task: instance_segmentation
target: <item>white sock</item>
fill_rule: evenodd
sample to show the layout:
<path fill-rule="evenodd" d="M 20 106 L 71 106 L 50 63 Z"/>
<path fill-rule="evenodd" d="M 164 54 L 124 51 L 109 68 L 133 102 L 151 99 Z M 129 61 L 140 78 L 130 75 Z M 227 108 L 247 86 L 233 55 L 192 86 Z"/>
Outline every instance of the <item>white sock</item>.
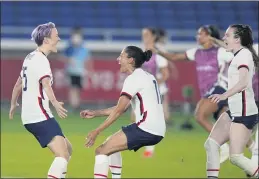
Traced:
<path fill-rule="evenodd" d="M 55 157 L 55 158 L 53 162 L 50 167 L 50 168 L 48 172 L 48 177 L 46 178 L 61 178 L 63 171 L 65 171 L 67 167 L 67 163 L 68 163 L 66 159 L 62 157 Z"/>
<path fill-rule="evenodd" d="M 204 145 L 205 149 L 206 149 L 207 159 L 206 167 L 207 169 L 207 177 L 218 177 L 219 173 L 220 165 L 220 160 L 219 149 L 220 147 L 218 143 L 214 140 L 210 138 L 208 138 Z"/>
<path fill-rule="evenodd" d="M 253 140 L 252 143 L 248 146 L 248 150 L 252 153 L 255 146 L 255 142 Z"/>
<path fill-rule="evenodd" d="M 253 161 L 247 158 L 242 154 L 232 154 L 230 157 L 230 159 L 231 163 L 242 169 L 248 174 L 253 177 L 258 175 L 258 165 L 253 162 L 251 162 Z"/>
<path fill-rule="evenodd" d="M 153 146 L 147 146 L 145 147 L 145 151 L 152 152 L 153 153 L 155 148 L 154 144 Z"/>
<path fill-rule="evenodd" d="M 94 174 L 94 178 L 107 178 L 108 176 L 108 171 L 109 167 L 108 156 L 106 155 L 96 155 L 95 158 Z"/>
<path fill-rule="evenodd" d="M 220 149 L 224 150 L 225 149 L 229 150 L 229 146 L 228 143 L 224 143 L 224 144 L 220 146 Z"/>
<path fill-rule="evenodd" d="M 66 178 L 67 171 L 67 167 L 66 167 L 61 176 L 62 179 L 65 178 Z M 68 163 L 70 161 L 71 157 L 70 155 Z"/>
<path fill-rule="evenodd" d="M 112 174 L 112 178 L 121 178 L 122 164 L 122 160 L 121 153 L 119 152 L 117 152 L 109 156 L 109 164 L 110 170 Z"/>

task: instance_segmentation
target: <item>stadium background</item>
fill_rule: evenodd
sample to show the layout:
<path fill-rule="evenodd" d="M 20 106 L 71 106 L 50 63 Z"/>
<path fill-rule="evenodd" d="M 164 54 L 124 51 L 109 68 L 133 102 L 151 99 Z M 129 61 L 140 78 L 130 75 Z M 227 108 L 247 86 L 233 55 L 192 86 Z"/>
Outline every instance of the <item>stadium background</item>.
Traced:
<path fill-rule="evenodd" d="M 7 115 L 12 88 L 19 74 L 23 58 L 36 46 L 30 40 L 30 35 L 34 27 L 41 23 L 54 22 L 58 29 L 62 40 L 59 46 L 60 53 L 50 56 L 55 81 L 54 86 L 57 98 L 63 101 L 67 100 L 68 81 L 65 74 L 62 50 L 66 46 L 72 26 L 81 26 L 83 29 L 86 46 L 91 52 L 94 65 L 94 72 L 85 76 L 84 81 L 84 89 L 81 97 L 84 107 L 99 108 L 116 103 L 125 76 L 119 73 L 116 59 L 123 47 L 131 44 L 141 46 L 141 28 L 146 27 L 157 27 L 166 29 L 168 37 L 167 50 L 174 52 L 182 52 L 196 46 L 195 37 L 197 28 L 204 24 L 215 24 L 224 32 L 229 24 L 238 23 L 250 24 L 253 29 L 255 42 L 258 42 L 258 2 L 168 2 L 135 2 L 131 1 L 109 2 L 31 2 L 1 2 L 1 177 L 45 177 L 52 158 L 49 151 L 41 149 L 33 138 L 23 128 L 20 121 L 19 111 L 14 121 L 9 121 Z M 123 177 L 143 177 L 147 178 L 160 177 L 205 177 L 205 164 L 206 158 L 203 144 L 208 134 L 195 123 L 192 116 L 183 112 L 185 101 L 183 96 L 184 88 L 189 86 L 194 89 L 194 95 L 191 103 L 192 108 L 200 97 L 197 88 L 195 68 L 193 62 L 176 62 L 179 73 L 177 80 L 170 77 L 169 81 L 171 110 L 174 123 L 173 127 L 168 129 L 167 138 L 158 146 L 154 157 L 149 159 L 143 159 L 141 150 L 135 154 L 134 152 L 127 152 L 123 153 L 124 162 Z M 59 121 L 64 130 L 74 147 L 74 155 L 69 166 L 68 177 L 92 177 L 94 158 L 93 149 L 85 149 L 83 145 L 85 136 L 100 123 L 103 119 L 87 121 L 80 119 L 77 113 L 69 113 L 68 119 Z M 109 129 L 100 136 L 96 143 L 98 144 L 113 132 L 129 122 L 129 117 L 127 113 Z M 221 177 L 244 177 L 243 172 L 232 166 L 227 162 L 222 165 Z M 184 131 L 180 129 L 180 125 L 187 120 L 194 124 L 194 129 L 190 131 Z M 149 171 L 153 168 L 153 174 Z"/>

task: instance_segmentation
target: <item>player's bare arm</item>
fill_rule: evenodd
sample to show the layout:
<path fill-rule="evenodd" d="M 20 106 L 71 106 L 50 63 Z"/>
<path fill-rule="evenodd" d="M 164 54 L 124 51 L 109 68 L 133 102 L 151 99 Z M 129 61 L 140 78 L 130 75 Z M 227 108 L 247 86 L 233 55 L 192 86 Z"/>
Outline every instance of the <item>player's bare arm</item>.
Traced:
<path fill-rule="evenodd" d="M 13 115 L 15 110 L 17 106 L 19 106 L 18 102 L 17 101 L 21 93 L 22 89 L 22 80 L 20 76 L 19 76 L 14 87 L 12 92 L 11 105 L 9 113 L 9 118 L 12 119 L 13 119 Z"/>
<path fill-rule="evenodd" d="M 210 38 L 212 41 L 214 43 L 220 47 L 226 48 L 226 45 L 223 41 L 210 36 Z"/>
<path fill-rule="evenodd" d="M 112 110 L 111 114 L 109 116 L 98 128 L 93 131 L 90 132 L 87 137 L 86 145 L 87 147 L 91 147 L 94 143 L 96 138 L 103 130 L 107 128 L 121 116 L 130 103 L 130 99 L 129 98 L 125 96 L 121 96 L 119 99 L 118 103 L 114 110 Z"/>
<path fill-rule="evenodd" d="M 90 119 L 92 118 L 99 117 L 108 116 L 115 110 L 117 106 L 112 106 L 114 107 L 106 108 L 107 109 L 93 110 L 87 109 L 80 112 L 81 119 L 82 118 Z M 124 112 L 127 111 L 128 107 L 129 107 L 130 103 L 129 103 L 124 110 Z"/>
<path fill-rule="evenodd" d="M 232 88 L 228 90 L 223 94 L 222 95 L 214 94 L 216 95 L 212 95 L 208 98 L 211 98 L 212 100 L 212 102 L 218 102 L 222 100 L 224 100 L 234 95 L 235 94 L 240 92 L 246 88 L 248 84 L 249 76 L 248 69 L 243 67 L 239 69 L 239 80 L 237 84 Z"/>
<path fill-rule="evenodd" d="M 43 86 L 43 88 L 47 95 L 50 101 L 55 108 L 60 118 L 64 118 L 67 117 L 67 110 L 62 106 L 63 104 L 63 102 L 58 102 L 54 94 L 53 90 L 51 86 L 51 82 L 50 78 L 46 77 L 48 78 L 41 79 L 43 80 L 41 81 Z"/>

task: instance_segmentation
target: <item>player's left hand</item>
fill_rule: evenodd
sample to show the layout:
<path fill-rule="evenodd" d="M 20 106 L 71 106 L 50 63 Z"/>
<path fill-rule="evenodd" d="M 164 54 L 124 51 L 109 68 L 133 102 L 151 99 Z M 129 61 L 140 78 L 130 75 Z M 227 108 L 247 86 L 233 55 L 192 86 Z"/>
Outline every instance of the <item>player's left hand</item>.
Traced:
<path fill-rule="evenodd" d="M 214 103 L 217 103 L 221 101 L 225 100 L 228 98 L 223 94 L 214 94 L 210 96 L 207 98 L 212 99 L 210 100 Z"/>
<path fill-rule="evenodd" d="M 9 113 L 9 119 L 13 119 L 13 117 L 16 107 L 20 106 L 19 105 L 17 102 L 15 105 L 11 105 Z"/>
<path fill-rule="evenodd" d="M 99 133 L 97 132 L 99 131 L 94 130 L 90 132 L 87 137 L 86 140 L 85 146 L 89 148 L 90 147 L 94 144 L 97 137 Z"/>

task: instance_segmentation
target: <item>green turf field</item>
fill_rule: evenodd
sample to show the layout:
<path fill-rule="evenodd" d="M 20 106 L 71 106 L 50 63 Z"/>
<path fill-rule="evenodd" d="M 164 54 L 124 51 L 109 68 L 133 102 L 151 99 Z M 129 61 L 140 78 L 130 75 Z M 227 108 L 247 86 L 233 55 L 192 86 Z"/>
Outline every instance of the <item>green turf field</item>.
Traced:
<path fill-rule="evenodd" d="M 165 139 L 159 144 L 156 147 L 155 155 L 151 158 L 142 158 L 143 148 L 136 153 L 128 151 L 122 153 L 123 159 L 123 164 L 122 177 L 133 178 L 141 177 L 146 178 L 174 178 L 178 177 L 195 178 L 206 178 L 206 172 L 205 167 L 206 157 L 203 145 L 208 134 L 199 127 L 197 125 L 193 131 L 181 131 L 178 126 L 184 118 L 179 115 L 175 115 L 174 118 L 176 125 L 172 128 L 168 128 Z M 1 117 L 1 177 L 36 177 L 45 178 L 50 165 L 53 159 L 51 152 L 47 149 L 42 149 L 34 137 L 25 130 L 21 123 L 20 117 L 18 114 L 13 121 L 9 120 L 6 112 L 2 112 Z M 93 177 L 94 155 L 94 148 L 114 132 L 118 130 L 121 126 L 129 123 L 128 115 L 125 115 L 121 118 L 102 134 L 98 138 L 95 145 L 89 149 L 84 147 L 85 138 L 88 132 L 94 128 L 104 120 L 100 118 L 88 120 L 81 119 L 78 115 L 74 115 L 70 114 L 68 118 L 64 120 L 58 120 L 64 132 L 73 145 L 73 155 L 68 167 L 68 172 L 67 177 L 72 178 L 88 178 Z M 221 166 L 220 177 L 239 178 L 246 176 L 239 168 L 232 166 L 228 160 Z"/>

